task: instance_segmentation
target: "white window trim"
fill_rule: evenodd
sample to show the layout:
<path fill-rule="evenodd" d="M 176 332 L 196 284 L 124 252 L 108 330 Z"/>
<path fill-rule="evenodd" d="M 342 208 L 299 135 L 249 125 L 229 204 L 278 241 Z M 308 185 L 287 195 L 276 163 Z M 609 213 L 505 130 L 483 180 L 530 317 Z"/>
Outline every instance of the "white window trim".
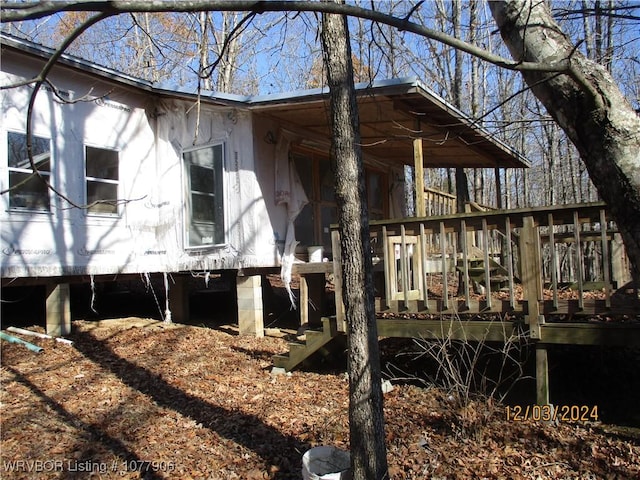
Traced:
<path fill-rule="evenodd" d="M 121 149 L 89 143 L 82 143 L 83 163 L 83 181 L 82 192 L 85 206 L 89 203 L 88 198 L 87 181 L 91 181 L 108 184 L 117 185 L 117 192 L 116 199 L 119 203 L 122 199 L 121 160 Z M 118 181 L 114 180 L 97 177 L 87 176 L 87 147 L 115 152 L 118 154 Z M 116 213 L 91 212 L 88 208 L 83 209 L 86 217 L 108 219 L 117 219 L 122 218 L 123 214 L 122 203 L 116 204 Z"/>
<path fill-rule="evenodd" d="M 2 137 L 3 144 L 2 151 L 4 151 L 4 156 L 6 168 L 6 173 L 4 177 L 5 184 L 7 188 L 11 188 L 10 181 L 10 173 L 15 172 L 33 174 L 32 168 L 26 168 L 10 167 L 9 162 L 8 137 L 10 133 L 27 136 L 27 132 L 22 130 L 14 129 L 6 129 Z M 11 214 L 36 215 L 53 215 L 53 208 L 54 200 L 51 196 L 51 191 L 47 186 L 47 193 L 49 201 L 49 209 L 39 209 L 16 207 L 11 207 L 10 194 L 9 192 L 6 197 L 6 211 Z M 48 140 L 49 144 L 49 158 L 50 172 L 40 172 L 43 176 L 48 177 L 49 182 L 54 188 L 52 172 L 54 168 L 54 144 L 50 134 L 45 135 L 38 132 L 32 132 L 33 136 Z"/>

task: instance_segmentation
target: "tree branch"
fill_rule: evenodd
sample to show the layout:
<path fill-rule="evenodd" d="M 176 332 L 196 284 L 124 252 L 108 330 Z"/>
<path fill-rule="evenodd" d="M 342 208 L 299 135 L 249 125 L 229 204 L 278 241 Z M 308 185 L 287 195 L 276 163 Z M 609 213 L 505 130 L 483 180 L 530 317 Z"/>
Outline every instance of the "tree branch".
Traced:
<path fill-rule="evenodd" d="M 109 13 L 100 13 L 84 22 L 71 33 L 49 59 L 38 76 L 34 80 L 34 86 L 29 99 L 26 124 L 27 148 L 27 152 L 30 166 L 36 176 L 55 194 L 74 207 L 79 208 L 88 208 L 77 204 L 68 197 L 51 185 L 44 177 L 38 169 L 33 158 L 33 112 L 37 95 L 41 87 L 47 80 L 48 74 L 58 61 L 65 51 L 79 36 L 93 25 L 111 16 Z"/>
<path fill-rule="evenodd" d="M 423 37 L 435 40 L 465 52 L 502 68 L 519 71 L 566 72 L 570 69 L 569 60 L 563 59 L 549 63 L 535 62 L 517 62 L 493 53 L 447 34 L 412 22 L 405 18 L 400 18 L 381 12 L 356 6 L 329 2 L 319 2 L 272 0 L 268 1 L 242 0 L 173 0 L 157 1 L 135 0 L 90 1 L 84 0 L 62 0 L 58 1 L 29 1 L 19 4 L 5 1 L 0 2 L 1 18 L 2 23 L 39 19 L 62 12 L 73 11 L 77 12 L 82 11 L 100 12 L 109 16 L 133 12 L 175 12 L 224 11 L 242 11 L 257 14 L 282 11 L 332 13 L 361 18 L 395 27 L 401 31 L 407 31 Z"/>
<path fill-rule="evenodd" d="M 213 76 L 213 72 L 223 59 L 225 53 L 234 39 L 248 27 L 244 24 L 250 23 L 257 14 L 253 12 L 244 16 L 233 28 L 229 34 L 225 36 L 224 41 L 216 60 L 209 65 L 205 66 L 203 64 L 203 71 L 198 75 L 202 78 Z"/>

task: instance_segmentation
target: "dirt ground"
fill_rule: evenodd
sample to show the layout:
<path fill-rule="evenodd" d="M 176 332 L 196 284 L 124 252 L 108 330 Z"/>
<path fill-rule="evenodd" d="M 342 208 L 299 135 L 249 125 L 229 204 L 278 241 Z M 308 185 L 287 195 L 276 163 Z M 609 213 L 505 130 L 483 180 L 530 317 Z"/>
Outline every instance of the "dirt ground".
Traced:
<path fill-rule="evenodd" d="M 286 338 L 266 337 L 262 339 L 238 336 L 234 327 L 210 328 L 172 324 L 138 318 L 117 320 L 77 321 L 73 323 L 72 346 L 38 338 L 29 340 L 45 349 L 37 354 L 20 345 L 2 342 L 1 361 L 1 479 L 133 478 L 212 479 L 301 479 L 301 457 L 310 447 L 327 444 L 348 450 L 348 382 L 342 370 L 272 375 L 271 355 L 286 351 Z M 399 479 L 481 479 L 631 479 L 640 477 L 640 438 L 614 431 L 598 421 L 546 423 L 508 419 L 504 407 L 476 402 L 461 410 L 453 407 L 447 394 L 436 389 L 397 384 L 385 397 L 386 435 L 391 477 Z"/>

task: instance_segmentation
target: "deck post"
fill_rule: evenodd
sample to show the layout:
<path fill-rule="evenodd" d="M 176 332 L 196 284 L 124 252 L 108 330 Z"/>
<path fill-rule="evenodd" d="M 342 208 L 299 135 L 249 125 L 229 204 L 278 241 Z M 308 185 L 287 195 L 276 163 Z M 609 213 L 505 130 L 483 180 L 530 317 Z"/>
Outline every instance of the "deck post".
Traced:
<path fill-rule="evenodd" d="M 254 335 L 257 337 L 264 337 L 264 331 L 263 308 L 261 280 L 261 275 L 254 275 L 252 276 L 237 276 L 236 283 L 238 314 L 238 323 L 240 335 Z"/>
<path fill-rule="evenodd" d="M 491 266 L 489 260 L 489 250 L 490 246 L 488 229 L 487 222 L 486 218 L 482 218 L 482 228 L 484 240 L 483 245 L 483 258 L 485 266 L 485 289 L 486 307 L 490 310 L 492 306 L 491 289 Z"/>
<path fill-rule="evenodd" d="M 71 331 L 70 292 L 69 284 L 64 283 L 62 284 L 48 283 L 46 286 L 46 334 L 53 336 L 63 336 L 69 334 Z"/>
<path fill-rule="evenodd" d="M 339 231 L 333 230 L 331 233 L 333 261 L 334 285 L 337 329 L 340 332 L 346 332 L 347 330 L 345 313 L 342 292 L 342 266 L 341 257 L 340 236 Z"/>
<path fill-rule="evenodd" d="M 548 360 L 548 354 L 546 345 L 540 344 L 536 344 L 536 401 L 538 405 L 548 405 L 550 400 L 549 393 L 549 383 Z"/>
<path fill-rule="evenodd" d="M 575 250 L 575 257 L 576 265 L 578 270 L 577 274 L 578 294 L 578 307 L 580 310 L 584 309 L 584 261 L 582 251 L 579 214 L 577 210 L 573 212 L 573 218 Z"/>
<path fill-rule="evenodd" d="M 309 326 L 309 288 L 306 277 L 304 275 L 300 275 L 299 292 L 300 297 L 299 306 L 299 310 L 300 324 L 301 326 L 305 325 Z"/>
<path fill-rule="evenodd" d="M 421 138 L 417 138 L 413 140 L 414 162 L 415 181 L 416 197 L 416 217 L 426 217 L 426 207 L 424 179 L 423 139 Z M 417 124 L 417 130 L 419 131 L 421 127 L 418 119 Z"/>
<path fill-rule="evenodd" d="M 558 260 L 556 252 L 555 240 L 554 223 L 553 214 L 549 212 L 548 217 L 549 243 L 551 259 L 550 264 L 550 271 L 552 284 L 553 296 L 553 308 L 557 310 L 558 306 Z"/>
<path fill-rule="evenodd" d="M 322 327 L 322 307 L 324 303 L 324 290 L 326 279 L 324 273 L 306 273 L 300 275 L 300 324 L 303 325 L 307 324 L 310 327 Z"/>
<path fill-rule="evenodd" d="M 527 313 L 524 320 L 529 324 L 531 339 L 540 339 L 540 324 L 544 322 L 544 318 L 541 314 L 539 301 L 542 299 L 542 274 L 539 237 L 533 216 L 527 216 L 523 218 L 523 225 L 520 238 L 521 269 L 520 273 L 523 287 L 523 297 L 527 304 Z"/>
<path fill-rule="evenodd" d="M 188 277 L 181 275 L 173 275 L 174 284 L 169 287 L 169 306 L 171 313 L 171 321 L 178 323 L 186 323 L 190 317 L 190 309 L 189 298 Z"/>
<path fill-rule="evenodd" d="M 605 287 L 605 300 L 607 309 L 611 307 L 611 286 L 610 263 L 609 247 L 607 231 L 606 213 L 604 209 L 600 209 L 600 216 L 601 241 L 603 272 Z"/>
<path fill-rule="evenodd" d="M 611 245 L 611 247 L 612 280 L 616 283 L 616 288 L 620 288 L 627 283 L 631 281 L 630 269 L 627 261 L 621 234 L 619 233 L 614 233 Z"/>
<path fill-rule="evenodd" d="M 512 238 L 512 227 L 510 217 L 506 217 L 505 222 L 505 232 L 506 254 L 506 259 L 509 283 L 509 304 L 511 309 L 515 309 L 514 280 L 513 261 Z"/>

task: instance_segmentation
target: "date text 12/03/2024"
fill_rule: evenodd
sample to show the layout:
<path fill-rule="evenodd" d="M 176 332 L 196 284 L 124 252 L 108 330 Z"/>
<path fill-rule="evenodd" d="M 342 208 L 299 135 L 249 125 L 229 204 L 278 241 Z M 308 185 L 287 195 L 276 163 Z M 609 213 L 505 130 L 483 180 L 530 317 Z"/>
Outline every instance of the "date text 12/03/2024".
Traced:
<path fill-rule="evenodd" d="M 525 421 L 530 420 L 548 422 L 591 422 L 598 421 L 598 407 L 586 405 L 517 405 L 513 406 L 505 406 L 506 421 Z"/>

